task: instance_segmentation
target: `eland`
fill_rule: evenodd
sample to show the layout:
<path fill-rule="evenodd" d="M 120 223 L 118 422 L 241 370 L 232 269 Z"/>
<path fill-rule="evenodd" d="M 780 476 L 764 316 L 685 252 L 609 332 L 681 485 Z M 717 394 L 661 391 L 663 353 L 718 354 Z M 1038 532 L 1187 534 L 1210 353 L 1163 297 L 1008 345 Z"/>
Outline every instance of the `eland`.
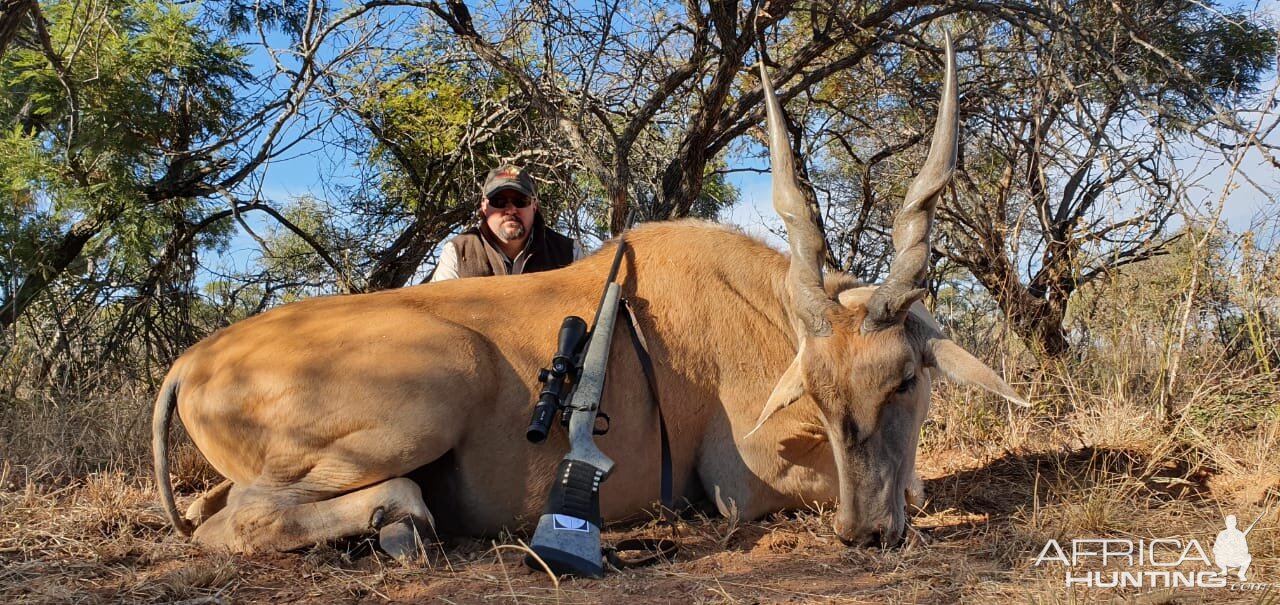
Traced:
<path fill-rule="evenodd" d="M 155 403 L 152 434 L 156 476 L 164 508 L 178 531 L 198 542 L 244 552 L 288 550 L 379 530 L 382 548 L 397 557 L 415 553 L 414 533 L 433 529 L 440 534 L 490 535 L 536 522 L 556 466 L 568 445 L 563 431 L 536 447 L 523 439 L 542 364 L 552 357 L 558 328 L 566 315 L 591 316 L 613 255 L 614 241 L 590 257 L 557 271 L 508 277 L 463 279 L 369 294 L 324 297 L 285 305 L 227 327 L 190 348 L 170 369 Z M 787 228 L 790 257 L 728 227 L 693 221 L 647 224 L 629 232 L 618 281 L 646 336 L 669 432 L 675 494 L 688 501 L 711 500 L 725 513 L 752 519 L 777 511 L 835 502 L 834 533 L 847 545 L 895 544 L 905 532 L 907 497 L 916 485 L 915 457 L 933 380 L 938 373 L 1026 404 L 994 371 L 947 338 L 920 302 L 929 262 L 929 237 L 936 205 L 955 168 L 958 131 L 955 59 L 948 39 L 945 80 L 930 152 L 893 225 L 895 256 L 885 283 L 867 287 L 842 274 L 823 275 L 824 238 L 799 182 L 779 103 L 762 64 L 775 208 Z M 618 465 L 600 496 L 604 520 L 632 519 L 652 509 L 658 497 L 660 465 L 657 411 L 634 349 L 614 344 L 602 406 L 612 417 L 612 430 L 596 441 Z M 175 408 L 194 444 L 226 481 L 195 500 L 184 517 L 177 512 L 169 475 L 167 438 Z"/>

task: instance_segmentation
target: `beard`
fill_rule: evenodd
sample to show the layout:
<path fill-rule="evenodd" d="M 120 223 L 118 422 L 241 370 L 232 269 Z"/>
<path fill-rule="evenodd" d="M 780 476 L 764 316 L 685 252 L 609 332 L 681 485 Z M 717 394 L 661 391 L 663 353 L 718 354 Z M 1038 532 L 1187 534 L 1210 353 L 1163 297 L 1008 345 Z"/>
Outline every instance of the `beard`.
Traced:
<path fill-rule="evenodd" d="M 509 220 L 504 220 L 494 232 L 497 237 L 505 242 L 515 241 L 521 239 L 525 236 L 527 231 L 524 225 L 517 219 L 513 219 Z"/>

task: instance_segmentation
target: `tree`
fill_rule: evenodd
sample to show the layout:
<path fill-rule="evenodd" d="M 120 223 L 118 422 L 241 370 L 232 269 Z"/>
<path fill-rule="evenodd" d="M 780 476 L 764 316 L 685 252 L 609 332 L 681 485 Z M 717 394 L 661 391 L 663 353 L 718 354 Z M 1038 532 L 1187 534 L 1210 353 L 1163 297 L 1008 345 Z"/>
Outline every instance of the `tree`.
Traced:
<path fill-rule="evenodd" d="M 256 5 L 263 17 L 255 21 L 260 39 L 268 39 L 272 27 L 280 26 L 290 41 L 286 52 L 265 48 L 269 60 L 252 66 L 245 59 L 249 46 L 231 41 L 242 30 L 243 3 L 234 3 L 224 14 L 198 13 L 181 3 L 156 0 L 52 2 L 28 7 L 35 34 L 0 58 L 0 80 L 8 93 L 0 102 L 2 160 L 0 178 L 14 204 L 5 204 L 0 220 L 8 247 L 0 264 L 0 329 L 10 328 L 50 285 L 88 259 L 116 268 L 108 284 L 133 307 L 122 318 L 146 317 L 156 300 L 167 292 L 188 300 L 195 292 L 192 276 L 197 249 L 215 244 L 244 213 L 262 212 L 288 228 L 287 218 L 256 194 L 263 168 L 325 125 L 332 116 L 318 111 L 313 97 L 321 74 L 369 40 L 355 35 L 335 42 L 330 36 L 373 8 L 364 5 L 332 16 L 312 0 L 301 11 L 296 0 Z M 343 273 L 323 249 L 315 252 L 332 265 L 341 282 Z"/>
<path fill-rule="evenodd" d="M 883 41 L 866 33 L 900 21 L 917 25 L 939 16 L 903 3 L 830 3 L 801 14 L 816 25 L 803 31 L 782 27 L 794 7 L 788 2 L 769 4 L 767 12 L 722 0 L 658 6 L 627 4 L 619 0 L 576 9 L 539 5 L 478 21 L 464 2 L 453 0 L 442 6 L 435 3 L 405 3 L 424 6 L 483 59 L 510 77 L 540 113 L 552 121 L 574 153 L 578 162 L 606 193 L 611 233 L 620 232 L 637 199 L 644 202 L 634 209 L 646 220 L 687 217 L 700 198 L 715 159 L 762 119 L 760 87 L 748 68 L 760 33 L 778 25 L 786 41 L 778 43 L 780 97 L 785 101 L 835 73 L 857 64 Z M 641 144 L 656 131 L 658 139 L 678 142 L 658 158 Z M 829 25 L 837 20 L 852 34 L 839 44 Z M 513 37 L 528 37 L 532 44 L 511 46 L 506 41 Z M 535 53 L 554 60 L 536 61 L 515 53 Z"/>
<path fill-rule="evenodd" d="M 1196 141 L 1229 151 L 1240 145 L 1259 145 L 1235 108 L 1245 106 L 1274 58 L 1276 32 L 1247 14 L 1221 13 L 1214 7 L 1192 2 L 1081 3 L 1006 3 L 999 6 L 974 6 L 953 18 L 949 29 L 959 34 L 965 138 L 953 194 L 939 207 L 940 232 L 933 252 L 966 268 L 999 304 L 1017 335 L 1048 356 L 1062 355 L 1070 348 L 1063 321 L 1072 293 L 1123 266 L 1165 253 L 1172 239 L 1166 227 L 1188 194 L 1175 159 L 1183 142 Z M 833 166 L 816 171 L 818 186 L 844 195 L 830 201 L 835 223 L 851 226 L 833 242 L 846 266 L 872 281 L 882 269 L 877 251 L 886 250 L 887 200 L 897 198 L 914 165 L 932 102 L 938 52 L 926 29 L 886 31 L 895 44 L 877 51 L 869 68 L 827 80 L 810 101 L 809 125 L 827 131 Z"/>
<path fill-rule="evenodd" d="M 447 36 L 421 26 L 408 35 L 402 47 L 390 54 L 373 47 L 347 70 L 331 72 L 326 78 L 329 98 L 340 121 L 335 122 L 336 139 L 358 159 L 359 184 L 348 192 L 358 223 L 376 227 L 353 240 L 360 253 L 367 291 L 404 286 L 419 270 L 426 256 L 476 213 L 480 176 L 500 162 L 518 161 L 547 182 L 540 193 L 544 211 L 553 213 L 559 205 L 553 185 L 557 172 L 566 166 L 559 148 L 543 140 L 545 132 L 537 116 L 505 77 L 486 66 Z"/>
<path fill-rule="evenodd" d="M 1176 142 L 1214 126 L 1227 135 L 1213 140 L 1215 145 L 1249 143 L 1247 125 L 1221 107 L 1249 98 L 1275 53 L 1275 32 L 1241 14 L 1221 14 L 1200 2 L 1110 3 L 1080 2 L 1050 14 L 1049 27 L 989 32 L 988 37 L 1016 54 L 995 47 L 977 48 L 974 82 L 998 84 L 971 88 L 970 103 L 984 108 L 969 123 L 975 126 L 965 150 L 965 169 L 953 203 L 946 206 L 947 238 L 939 251 L 970 270 L 999 303 L 1016 333 L 1051 357 L 1069 350 L 1063 321 L 1070 298 L 1081 286 L 1123 267 L 1165 253 L 1175 237 L 1166 228 L 1188 193 L 1178 177 Z"/>
<path fill-rule="evenodd" d="M 61 275 L 90 248 L 98 255 L 112 248 L 124 264 L 138 268 L 157 241 L 163 241 L 174 224 L 189 220 L 195 198 L 214 194 L 236 166 L 221 150 L 230 141 L 222 139 L 247 117 L 233 105 L 232 85 L 246 75 L 241 51 L 195 28 L 187 14 L 175 6 L 139 1 L 124 5 L 55 3 L 31 7 L 39 46 L 14 48 L 0 61 L 0 79 L 10 94 L 0 101 L 0 118 L 6 126 L 0 137 L 0 180 L 13 204 L 5 204 L 3 224 L 10 247 L 0 266 L 5 279 L 0 288 L 0 328 L 8 328 L 52 281 Z"/>
<path fill-rule="evenodd" d="M 311 250 L 315 263 L 265 263 L 239 280 L 267 285 L 217 290 L 253 294 L 242 308 L 258 308 L 302 283 L 341 292 L 398 287 L 417 277 L 437 246 L 471 217 L 478 178 L 493 164 L 512 159 L 537 166 L 548 212 L 597 235 L 615 233 L 628 221 L 714 215 L 737 198 L 723 170 L 752 151 L 762 89 L 750 66 L 761 59 L 774 64 L 781 99 L 790 103 L 798 140 L 831 227 L 829 263 L 872 281 L 882 272 L 888 220 L 927 137 L 939 70 L 940 23 L 960 40 L 967 137 L 953 199 L 943 205 L 938 253 L 965 267 L 991 292 L 1020 334 L 1054 355 L 1066 349 L 1061 316 L 1073 290 L 1120 265 L 1161 253 L 1168 214 L 1183 192 L 1169 165 L 1175 137 L 1222 145 L 1255 144 L 1230 110 L 1269 67 L 1274 33 L 1262 25 L 1189 2 L 1139 4 L 945 1 L 930 3 L 834 0 L 744 6 L 731 2 L 546 4 L 474 10 L 463 1 L 379 0 L 332 11 L 316 0 L 223 3 L 209 9 L 158 0 L 83 1 L 28 4 L 8 48 L 0 58 L 1 99 L 0 180 L 12 202 L 0 210 L 5 249 L 0 266 L 0 329 L 9 327 L 60 280 L 114 311 L 121 325 L 182 325 L 203 291 L 196 275 L 233 232 L 250 233 L 253 213 L 282 229 L 260 239 L 273 249 Z M 293 155 L 330 157 L 338 175 L 321 175 L 325 191 L 293 203 L 264 195 L 263 183 L 272 161 Z M 202 329 L 167 329 L 182 342 Z M 1110 221 L 1111 206 L 1130 213 Z"/>

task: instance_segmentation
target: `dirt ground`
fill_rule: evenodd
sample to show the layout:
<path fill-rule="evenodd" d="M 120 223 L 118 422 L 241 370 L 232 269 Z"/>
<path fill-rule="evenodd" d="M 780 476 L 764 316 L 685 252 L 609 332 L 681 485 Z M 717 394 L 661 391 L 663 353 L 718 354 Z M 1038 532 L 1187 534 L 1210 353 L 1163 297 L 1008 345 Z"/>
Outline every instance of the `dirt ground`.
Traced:
<path fill-rule="evenodd" d="M 1043 452 L 1002 452 L 979 458 L 948 451 L 924 453 L 920 465 L 928 502 L 913 517 L 908 539 L 902 548 L 883 550 L 844 547 L 829 529 L 831 511 L 811 510 L 750 522 L 693 515 L 681 522 L 681 550 L 674 561 L 611 574 L 600 580 L 554 579 L 524 567 L 519 535 L 496 541 L 453 539 L 429 546 L 426 560 L 406 567 L 372 551 L 370 540 L 316 547 L 301 553 L 237 556 L 197 548 L 170 532 L 148 484 L 119 475 L 105 475 L 56 487 L 23 482 L 20 469 L 4 469 L 0 504 L 0 602 L 9 603 L 523 603 L 1022 603 L 1167 602 L 1280 603 L 1280 551 L 1274 502 L 1280 480 L 1255 493 L 1264 496 L 1250 505 L 1216 499 L 1211 487 L 1217 470 L 1181 454 L 1154 456 L 1127 451 L 1083 447 Z M 1033 562 L 1050 537 L 1067 544 L 1072 537 L 1195 538 L 1207 549 L 1228 511 L 1248 520 L 1266 514 L 1248 539 L 1254 558 L 1247 585 L 1176 590 L 1065 588 L 1062 564 Z M 630 537 L 666 537 L 668 529 L 657 520 L 638 526 L 608 529 L 606 543 Z"/>

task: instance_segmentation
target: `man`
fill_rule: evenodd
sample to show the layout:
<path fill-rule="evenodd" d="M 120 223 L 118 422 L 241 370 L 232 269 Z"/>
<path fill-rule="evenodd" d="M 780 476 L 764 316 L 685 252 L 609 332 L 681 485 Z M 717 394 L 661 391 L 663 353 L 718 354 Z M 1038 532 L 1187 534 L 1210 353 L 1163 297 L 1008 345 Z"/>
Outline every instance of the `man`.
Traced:
<path fill-rule="evenodd" d="M 1226 528 L 1217 535 L 1212 548 L 1215 561 L 1219 568 L 1222 576 L 1226 577 L 1229 568 L 1237 568 L 1237 576 L 1240 582 L 1246 581 L 1246 572 L 1251 562 L 1251 557 L 1246 540 L 1247 533 L 1252 530 L 1252 525 L 1242 533 L 1237 527 L 1237 519 L 1235 515 L 1227 515 L 1225 522 Z"/>
<path fill-rule="evenodd" d="M 519 274 L 556 269 L 567 265 L 581 256 L 581 251 L 573 240 L 547 228 L 540 210 L 534 182 L 527 172 L 513 165 L 505 165 L 489 171 L 482 187 L 482 197 L 479 211 L 480 223 L 446 243 L 430 282 L 464 277 Z"/>

